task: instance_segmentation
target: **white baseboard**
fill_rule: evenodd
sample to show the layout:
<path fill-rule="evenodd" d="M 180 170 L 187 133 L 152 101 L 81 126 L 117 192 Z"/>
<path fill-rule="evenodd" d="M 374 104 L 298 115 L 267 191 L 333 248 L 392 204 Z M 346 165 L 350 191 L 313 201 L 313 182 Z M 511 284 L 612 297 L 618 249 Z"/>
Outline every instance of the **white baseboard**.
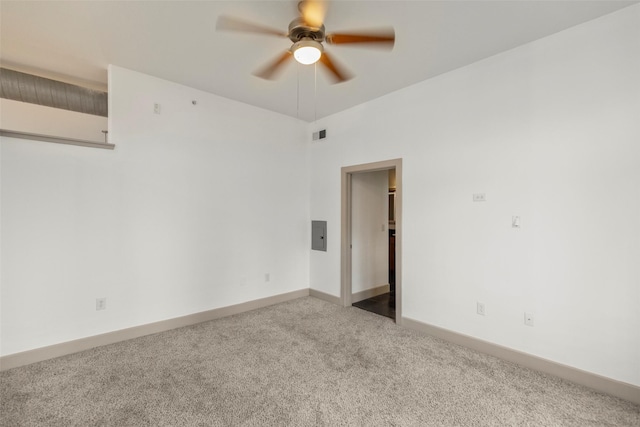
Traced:
<path fill-rule="evenodd" d="M 310 290 L 307 288 L 247 302 L 188 315 L 180 317 L 152 323 L 88 337 L 0 357 L 0 371 L 1 371 L 82 351 L 97 347 L 127 340 L 220 318 L 253 310 L 310 295 Z"/>
<path fill-rule="evenodd" d="M 302 289 L 295 291 L 216 309 L 102 334 L 0 357 L 0 371 L 54 358 L 101 346 L 216 319 L 257 309 L 306 296 L 312 296 L 341 306 L 341 298 L 313 289 Z M 408 318 L 402 317 L 403 327 L 448 341 L 535 370 L 556 376 L 629 401 L 640 405 L 640 387 L 605 377 L 555 362 L 455 332 Z"/>
<path fill-rule="evenodd" d="M 377 296 L 386 293 L 390 292 L 390 284 L 381 285 L 373 288 L 357 292 L 352 294 L 351 302 L 353 303 Z"/>
<path fill-rule="evenodd" d="M 330 303 L 338 305 L 342 305 L 342 303 L 340 297 L 335 296 L 313 289 L 309 289 L 309 295 L 316 298 L 326 301 Z"/>
<path fill-rule="evenodd" d="M 640 387 L 595 374 L 512 349 L 442 328 L 404 317 L 403 322 L 403 327 L 465 347 L 541 372 L 553 375 L 590 388 L 594 390 L 621 398 L 636 404 L 640 404 Z"/>

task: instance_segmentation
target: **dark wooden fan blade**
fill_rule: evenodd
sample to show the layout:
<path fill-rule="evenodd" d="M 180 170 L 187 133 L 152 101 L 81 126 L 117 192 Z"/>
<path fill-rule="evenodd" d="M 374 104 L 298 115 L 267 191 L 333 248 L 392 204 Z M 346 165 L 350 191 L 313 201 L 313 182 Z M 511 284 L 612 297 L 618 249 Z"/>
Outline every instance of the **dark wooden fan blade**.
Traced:
<path fill-rule="evenodd" d="M 395 33 L 392 27 L 388 29 L 380 30 L 375 30 L 365 33 L 340 33 L 328 34 L 326 37 L 326 42 L 330 44 L 358 44 L 373 45 L 388 48 L 392 48 L 395 41 Z"/>
<path fill-rule="evenodd" d="M 322 54 L 320 61 L 330 72 L 333 78 L 339 83 L 349 80 L 353 77 L 344 67 L 338 65 L 325 51 Z"/>
<path fill-rule="evenodd" d="M 287 36 L 287 34 L 279 30 L 251 22 L 228 16 L 222 15 L 217 18 L 216 30 L 231 31 L 265 34 L 280 36 Z"/>
<path fill-rule="evenodd" d="M 292 58 L 292 53 L 288 50 L 264 67 L 253 73 L 255 75 L 259 77 L 264 79 L 271 80 L 275 78 L 277 73 L 281 68 L 284 63 Z"/>

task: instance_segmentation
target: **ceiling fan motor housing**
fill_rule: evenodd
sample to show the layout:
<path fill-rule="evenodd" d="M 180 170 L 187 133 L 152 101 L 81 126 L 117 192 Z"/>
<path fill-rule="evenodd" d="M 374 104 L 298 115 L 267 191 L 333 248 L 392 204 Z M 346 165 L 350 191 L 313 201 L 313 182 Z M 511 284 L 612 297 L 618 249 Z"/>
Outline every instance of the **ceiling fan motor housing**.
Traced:
<path fill-rule="evenodd" d="M 310 39 L 319 42 L 325 41 L 325 29 L 324 25 L 317 27 L 311 26 L 306 23 L 303 18 L 295 18 L 289 25 L 289 31 L 288 36 L 292 42 L 296 43 L 297 42 L 304 39 Z"/>

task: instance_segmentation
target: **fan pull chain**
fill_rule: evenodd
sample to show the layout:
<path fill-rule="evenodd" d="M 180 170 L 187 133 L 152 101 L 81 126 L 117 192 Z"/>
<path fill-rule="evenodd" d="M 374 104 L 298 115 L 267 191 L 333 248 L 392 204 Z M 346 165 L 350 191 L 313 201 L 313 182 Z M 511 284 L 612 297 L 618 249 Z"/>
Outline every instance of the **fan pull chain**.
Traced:
<path fill-rule="evenodd" d="M 296 116 L 299 120 L 300 116 L 299 114 L 300 100 L 300 66 L 298 63 L 296 67 L 297 81 L 297 95 Z"/>
<path fill-rule="evenodd" d="M 318 62 L 314 63 L 314 124 L 317 120 L 317 63 Z"/>

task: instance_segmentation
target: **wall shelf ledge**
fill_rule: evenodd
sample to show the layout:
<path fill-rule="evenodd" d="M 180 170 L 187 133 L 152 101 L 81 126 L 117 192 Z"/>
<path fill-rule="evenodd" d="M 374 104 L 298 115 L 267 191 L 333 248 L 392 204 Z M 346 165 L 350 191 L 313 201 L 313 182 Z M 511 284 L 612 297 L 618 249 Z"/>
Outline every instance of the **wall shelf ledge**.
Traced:
<path fill-rule="evenodd" d="M 24 132 L 0 129 L 0 136 L 15 138 L 63 144 L 95 148 L 114 150 L 115 146 L 114 144 L 96 142 L 92 141 L 60 137 Z"/>

